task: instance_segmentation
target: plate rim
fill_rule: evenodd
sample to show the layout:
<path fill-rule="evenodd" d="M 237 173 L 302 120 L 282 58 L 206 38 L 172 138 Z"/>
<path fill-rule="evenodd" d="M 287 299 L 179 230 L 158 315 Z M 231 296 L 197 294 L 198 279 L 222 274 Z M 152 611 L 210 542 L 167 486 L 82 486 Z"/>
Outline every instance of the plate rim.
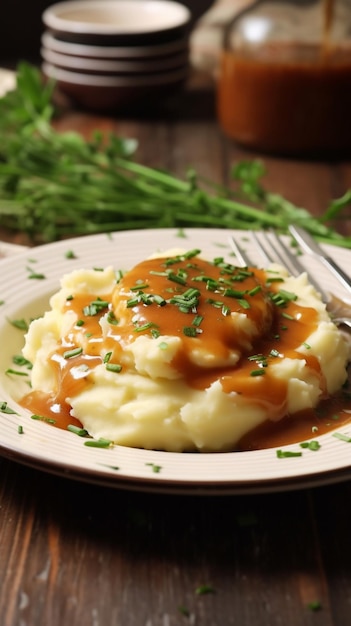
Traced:
<path fill-rule="evenodd" d="M 204 479 L 172 478 L 154 473 L 139 475 L 105 471 L 72 465 L 66 461 L 59 461 L 28 453 L 18 446 L 11 447 L 2 441 L 0 435 L 0 455 L 45 471 L 101 485 L 140 490 L 163 491 L 170 493 L 217 493 L 221 495 L 239 493 L 282 490 L 324 484 L 348 479 L 351 469 L 351 461 L 326 470 L 321 468 L 302 473 L 292 471 L 291 475 L 272 478 L 263 477 L 250 478 Z M 1 260 L 2 269 L 13 267 L 15 263 L 19 266 L 20 262 L 29 255 L 44 260 L 49 253 L 78 248 L 87 248 L 92 243 L 97 244 L 108 239 L 115 243 L 116 239 L 145 238 L 145 232 L 152 241 L 152 236 L 157 236 L 161 243 L 168 237 L 176 238 L 180 247 L 184 247 L 185 239 L 179 237 L 180 229 L 192 237 L 206 236 L 228 238 L 231 233 L 246 238 L 249 234 L 245 231 L 237 230 L 198 228 L 163 228 L 159 229 L 142 229 L 130 231 L 117 231 L 111 234 L 101 233 L 57 241 L 32 248 L 25 248 L 13 256 Z M 250 455 L 253 460 L 256 450 L 247 452 L 203 453 L 199 456 L 210 458 L 217 455 Z M 330 245 L 323 245 L 326 250 L 340 256 L 340 248 Z M 153 451 L 144 451 L 159 458 L 159 455 L 182 454 Z M 6 400 L 13 405 L 13 400 L 0 385 L 0 391 Z M 49 283 L 53 285 L 62 276 L 62 271 Z M 351 251 L 343 249 L 343 256 L 351 256 Z M 329 440 L 331 435 L 321 435 L 320 440 Z M 3 421 L 3 414 L 0 414 L 0 425 Z M 122 450 L 123 446 L 116 446 L 116 450 Z M 48 425 L 36 425 L 48 429 Z M 70 432 L 69 437 L 75 437 Z"/>

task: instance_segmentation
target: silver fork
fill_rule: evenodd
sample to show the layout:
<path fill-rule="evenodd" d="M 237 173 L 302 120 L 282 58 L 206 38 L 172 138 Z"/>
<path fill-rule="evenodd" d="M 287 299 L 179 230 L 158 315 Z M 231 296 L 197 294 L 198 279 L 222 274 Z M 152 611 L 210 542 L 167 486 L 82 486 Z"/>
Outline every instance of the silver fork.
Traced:
<path fill-rule="evenodd" d="M 297 276 L 306 271 L 300 260 L 291 251 L 275 232 L 271 231 L 267 232 L 262 231 L 258 237 L 256 231 L 250 231 L 249 234 L 262 258 L 263 264 L 278 263 L 286 268 L 293 276 Z M 336 325 L 351 328 L 351 305 L 325 290 L 311 275 L 308 275 L 309 281 L 320 294 L 333 321 Z M 242 247 L 233 236 L 229 236 L 229 241 L 238 263 L 242 266 L 253 265 L 252 261 Z"/>

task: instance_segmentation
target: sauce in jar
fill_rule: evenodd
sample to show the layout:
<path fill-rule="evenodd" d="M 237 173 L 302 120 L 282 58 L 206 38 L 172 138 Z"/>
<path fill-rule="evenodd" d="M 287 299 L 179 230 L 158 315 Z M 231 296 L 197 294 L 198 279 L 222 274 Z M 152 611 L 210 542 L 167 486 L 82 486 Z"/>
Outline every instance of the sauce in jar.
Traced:
<path fill-rule="evenodd" d="M 349 120 L 351 105 L 351 41 L 344 35 L 339 41 L 335 33 L 340 31 L 340 23 L 345 22 L 344 29 L 348 26 L 344 15 L 351 17 L 351 5 L 338 5 L 338 0 L 314 1 L 314 13 L 304 13 L 311 2 L 293 0 L 271 3 L 267 0 L 257 4 L 234 19 L 226 34 L 225 46 L 222 53 L 218 85 L 218 117 L 223 130 L 231 137 L 248 147 L 281 154 L 301 154 L 318 155 L 324 153 L 335 154 L 351 152 L 351 127 Z M 347 14 L 336 13 L 336 8 L 347 10 Z M 303 30 L 309 15 L 310 23 L 307 30 Z"/>
<path fill-rule="evenodd" d="M 228 51 L 223 53 L 221 64 L 221 77 L 218 88 L 218 114 L 222 127 L 228 135 L 249 147 L 288 154 L 330 152 L 336 153 L 350 151 L 351 139 L 351 126 L 349 122 L 351 107 L 351 49 L 331 49 L 324 56 L 318 47 L 304 46 L 292 46 L 281 44 L 268 44 L 256 53 L 236 53 Z"/>

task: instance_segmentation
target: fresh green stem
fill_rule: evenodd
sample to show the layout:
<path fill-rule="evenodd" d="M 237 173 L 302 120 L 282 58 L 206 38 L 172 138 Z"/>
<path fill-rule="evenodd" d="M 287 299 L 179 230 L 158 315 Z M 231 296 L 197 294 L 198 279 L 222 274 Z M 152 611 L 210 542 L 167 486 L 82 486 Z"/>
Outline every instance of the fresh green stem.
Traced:
<path fill-rule="evenodd" d="M 54 240 L 67 235 L 80 235 L 125 229 L 194 226 L 240 229 L 273 228 L 284 234 L 290 223 L 300 224 L 321 241 L 351 248 L 351 237 L 344 237 L 327 223 L 341 217 L 342 211 L 351 204 L 351 189 L 341 198 L 333 201 L 321 218 L 315 218 L 305 209 L 297 207 L 281 196 L 266 191 L 260 182 L 265 171 L 261 162 L 239 162 L 233 169 L 234 184 L 227 187 L 203 179 L 193 170 L 187 171 L 185 180 L 179 179 L 170 173 L 149 167 L 131 160 L 137 142 L 111 135 L 108 139 L 96 131 L 93 141 L 87 141 L 76 132 L 57 133 L 52 126 L 53 107 L 51 103 L 54 84 L 48 84 L 43 88 L 38 70 L 27 64 L 19 64 L 17 89 L 0 100 L 0 225 L 11 229 L 24 231 L 37 242 Z"/>

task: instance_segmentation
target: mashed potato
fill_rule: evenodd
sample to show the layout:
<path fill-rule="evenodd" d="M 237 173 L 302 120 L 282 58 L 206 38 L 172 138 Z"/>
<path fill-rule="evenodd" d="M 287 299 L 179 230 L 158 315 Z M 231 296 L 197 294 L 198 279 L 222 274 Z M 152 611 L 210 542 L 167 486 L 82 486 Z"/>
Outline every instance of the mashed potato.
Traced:
<path fill-rule="evenodd" d="M 187 251 L 171 251 L 144 261 L 117 280 L 114 269 L 75 271 L 63 277 L 60 291 L 51 298 L 51 310 L 30 324 L 22 354 L 34 364 L 31 374 L 32 390 L 28 406 L 35 407 L 37 402 L 54 412 L 65 407 L 69 414 L 80 422 L 94 438 L 105 438 L 121 445 L 171 451 L 221 451 L 235 449 L 242 437 L 267 420 L 276 421 L 306 409 L 316 407 L 320 400 L 335 393 L 345 382 L 348 348 L 340 332 L 332 322 L 319 296 L 303 274 L 297 278 L 288 275 L 284 268 L 275 265 L 266 270 L 236 267 L 219 258 L 209 262 L 201 258 L 199 250 Z"/>

